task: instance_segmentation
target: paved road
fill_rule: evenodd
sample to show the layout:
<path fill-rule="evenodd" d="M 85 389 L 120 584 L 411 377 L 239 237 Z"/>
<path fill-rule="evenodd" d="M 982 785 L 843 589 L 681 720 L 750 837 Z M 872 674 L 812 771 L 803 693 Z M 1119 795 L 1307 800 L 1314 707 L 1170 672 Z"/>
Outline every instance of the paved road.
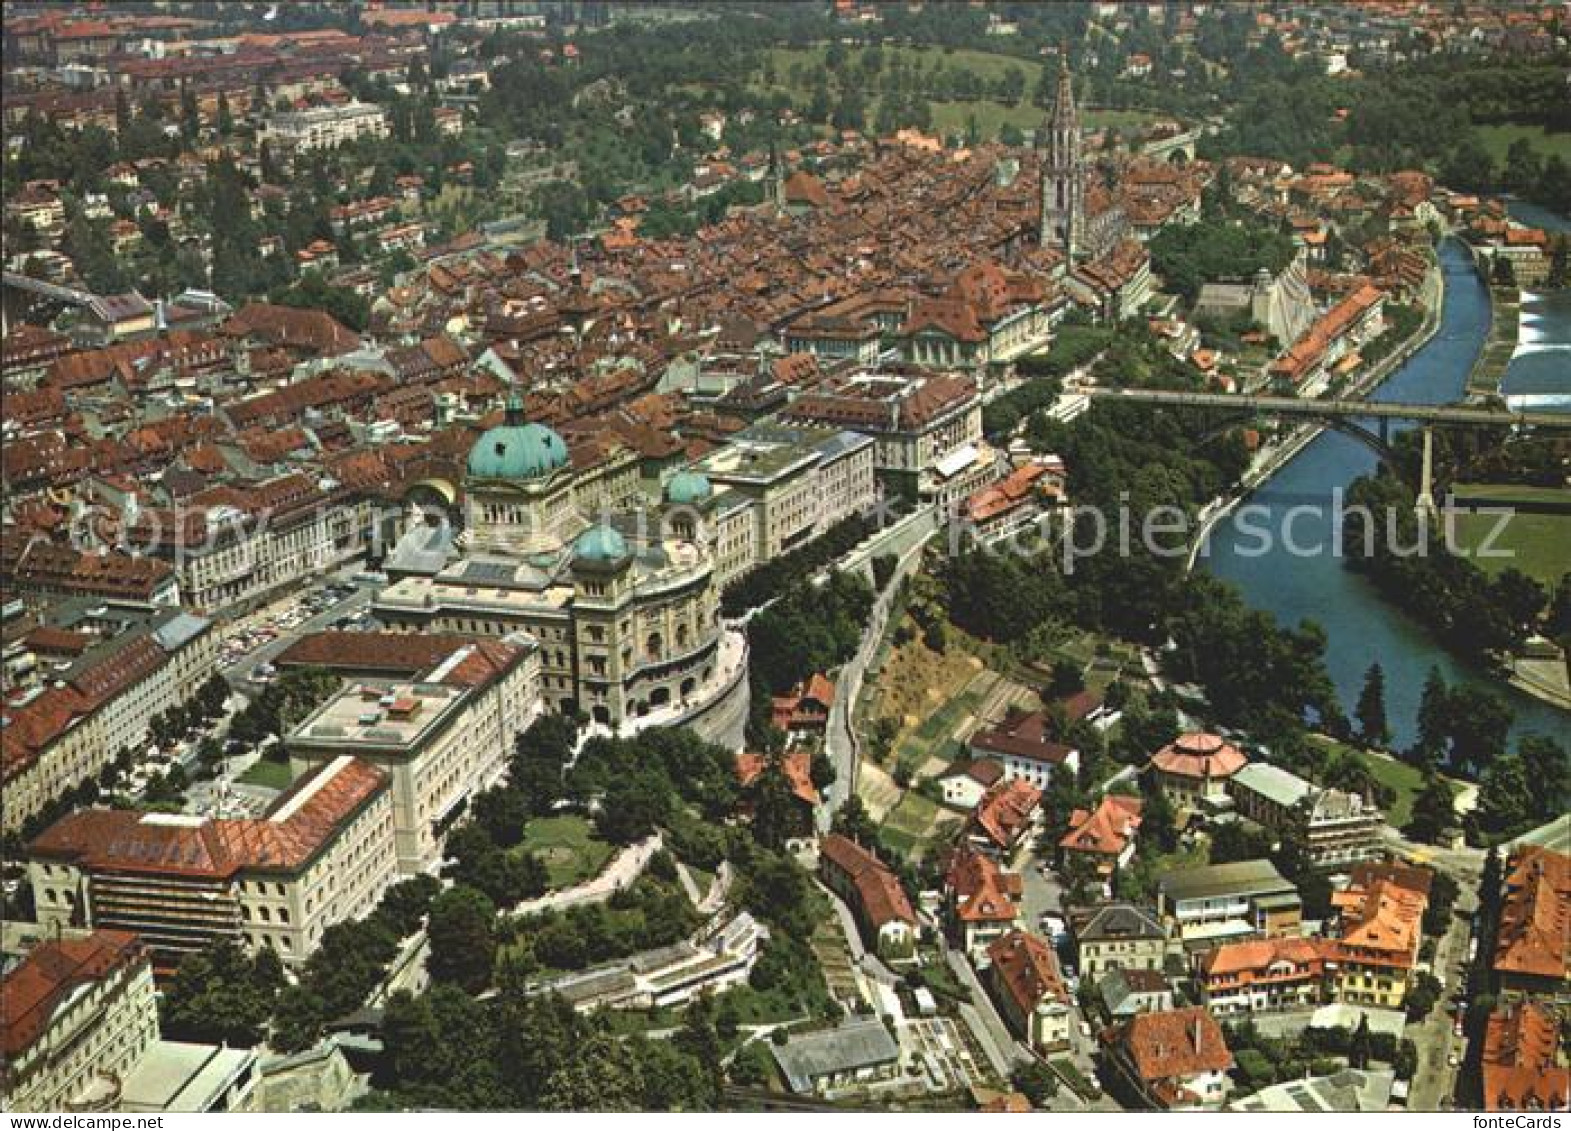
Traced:
<path fill-rule="evenodd" d="M 836 694 L 826 734 L 826 748 L 836 772 L 836 779 L 824 792 L 824 800 L 815 815 L 819 833 L 828 832 L 837 810 L 855 790 L 859 753 L 855 736 L 851 733 L 851 723 L 867 667 L 876 653 L 899 582 L 919 563 L 922 548 L 936 531 L 928 522 L 913 522 L 902 528 L 887 544 L 879 545 L 879 551 L 899 554 L 896 570 L 888 585 L 876 598 L 857 653 L 841 669 L 836 678 Z"/>
<path fill-rule="evenodd" d="M 259 685 L 250 682 L 247 678 L 257 665 L 273 662 L 290 645 L 305 635 L 326 629 L 335 621 L 369 606 L 374 590 L 370 587 L 362 586 L 340 603 L 330 606 L 291 629 L 281 632 L 278 637 L 243 654 L 233 666 L 221 670 L 231 686 L 237 690 L 254 693 Z M 311 590 L 306 590 L 294 596 L 303 597 Z M 325 577 L 321 580 L 324 585 L 333 579 Z"/>
<path fill-rule="evenodd" d="M 1011 1075 L 1013 1065 L 1026 1059 L 1028 1054 L 1016 1044 L 1013 1034 L 998 1012 L 975 970 L 961 951 L 946 948 L 945 956 L 950 968 L 972 995 L 971 1006 L 962 1005 L 960 1012 L 974 1031 L 998 1074 L 1006 1079 Z"/>

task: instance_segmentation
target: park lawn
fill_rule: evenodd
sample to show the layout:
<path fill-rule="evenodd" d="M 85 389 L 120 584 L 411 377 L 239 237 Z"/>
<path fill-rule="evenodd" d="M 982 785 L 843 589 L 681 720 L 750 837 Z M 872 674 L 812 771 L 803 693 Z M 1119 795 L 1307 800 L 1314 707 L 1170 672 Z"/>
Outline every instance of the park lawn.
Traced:
<path fill-rule="evenodd" d="M 1453 492 L 1458 498 L 1467 499 L 1485 498 L 1513 503 L 1551 503 L 1571 508 L 1571 489 L 1560 487 L 1542 487 L 1520 484 L 1465 483 L 1454 485 Z"/>
<path fill-rule="evenodd" d="M 1018 103 L 1008 104 L 989 99 L 971 100 L 929 100 L 933 130 L 939 134 L 964 133 L 973 117 L 983 139 L 995 138 L 1007 124 L 1024 131 L 1038 128 L 1045 112 L 1031 101 L 1043 64 L 1038 60 L 1008 54 L 965 48 L 949 50 L 884 44 L 885 68 L 897 54 L 930 70 L 939 64 L 946 70 L 967 70 L 989 84 L 997 82 L 1014 66 L 1023 73 L 1025 95 Z M 806 75 L 824 63 L 827 44 L 810 47 L 773 48 L 768 52 L 776 72 L 775 88 L 803 98 L 812 92 Z M 1092 131 L 1112 127 L 1125 131 L 1162 119 L 1163 115 L 1145 110 L 1082 108 L 1082 123 Z M 863 92 L 869 106 L 868 117 L 871 121 L 882 92 L 870 89 Z M 765 91 L 761 69 L 750 78 L 750 86 Z M 801 68 L 800 81 L 792 85 L 789 72 L 793 63 Z M 860 53 L 854 48 L 848 53 L 854 64 Z"/>
<path fill-rule="evenodd" d="M 940 63 L 944 69 L 962 69 L 971 71 L 990 83 L 1002 79 L 1012 65 L 1023 73 L 1027 98 L 1037 82 L 1042 65 L 1039 61 L 1013 55 L 968 48 L 948 50 L 938 47 L 923 48 L 885 44 L 882 48 L 885 71 L 897 54 L 906 62 L 919 61 L 924 70 L 931 70 Z M 799 93 L 811 91 L 806 75 L 815 67 L 824 64 L 828 45 L 772 48 L 768 52 L 776 72 L 776 86 Z M 791 85 L 789 72 L 793 63 L 801 67 L 802 80 L 795 88 Z M 854 72 L 861 49 L 847 48 Z M 762 84 L 762 69 L 753 76 L 754 83 Z"/>
<path fill-rule="evenodd" d="M 1399 829 L 1406 825 L 1411 816 L 1413 801 L 1423 788 L 1423 777 L 1420 770 L 1408 763 L 1342 743 L 1323 735 L 1312 735 L 1310 740 L 1329 750 L 1345 752 L 1366 765 L 1374 778 L 1395 792 L 1396 798 L 1386 815 L 1386 824 Z M 1448 782 L 1453 794 L 1457 791 L 1456 783 Z"/>
<path fill-rule="evenodd" d="M 936 823 L 944 811 L 937 803 L 913 791 L 907 791 L 897 805 L 889 812 L 880 828 L 880 835 L 892 842 L 892 847 L 897 847 L 909 853 L 923 844 L 934 830 Z"/>
<path fill-rule="evenodd" d="M 1499 515 L 1459 513 L 1456 517 L 1456 542 L 1483 571 L 1492 576 L 1509 567 L 1514 567 L 1552 590 L 1567 569 L 1565 547 L 1571 544 L 1571 513 L 1541 513 L 1518 511 L 1491 542 L 1488 556 L 1476 555 L 1499 523 Z M 1510 484 L 1471 483 L 1455 485 L 1454 492 L 1458 499 L 1488 499 L 1496 506 L 1545 504 L 1571 505 L 1571 489 Z"/>
<path fill-rule="evenodd" d="M 1571 163 L 1571 133 L 1560 132 L 1550 133 L 1542 125 L 1497 124 L 1475 127 L 1475 133 L 1496 164 L 1502 163 L 1511 144 L 1518 139 L 1525 138 L 1532 144 L 1541 159 L 1556 154 Z"/>
<path fill-rule="evenodd" d="M 242 783 L 282 791 L 286 790 L 293 784 L 294 776 L 289 763 L 275 761 L 264 756 L 252 764 L 237 780 Z"/>
<path fill-rule="evenodd" d="M 1490 543 L 1488 555 L 1479 556 L 1474 552 L 1481 549 L 1500 521 L 1499 516 L 1488 514 L 1458 514 L 1455 519 L 1457 543 L 1486 574 L 1495 575 L 1512 566 L 1552 590 L 1567 570 L 1566 546 L 1571 546 L 1571 516 L 1517 512 Z"/>
<path fill-rule="evenodd" d="M 520 849 L 538 855 L 546 866 L 551 888 L 556 889 L 573 886 L 598 874 L 608 863 L 615 851 L 613 846 L 595 836 L 590 821 L 578 815 L 557 816 L 529 821 Z"/>

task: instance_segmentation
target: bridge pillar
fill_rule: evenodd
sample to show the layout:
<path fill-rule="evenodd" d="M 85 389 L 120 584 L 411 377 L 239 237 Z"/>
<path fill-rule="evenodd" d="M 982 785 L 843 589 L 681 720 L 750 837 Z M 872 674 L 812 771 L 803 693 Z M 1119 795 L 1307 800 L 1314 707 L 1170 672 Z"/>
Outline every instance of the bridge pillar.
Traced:
<path fill-rule="evenodd" d="M 1437 512 L 1433 492 L 1433 430 L 1426 426 L 1423 430 L 1421 475 L 1416 507 L 1420 514 L 1432 516 Z"/>

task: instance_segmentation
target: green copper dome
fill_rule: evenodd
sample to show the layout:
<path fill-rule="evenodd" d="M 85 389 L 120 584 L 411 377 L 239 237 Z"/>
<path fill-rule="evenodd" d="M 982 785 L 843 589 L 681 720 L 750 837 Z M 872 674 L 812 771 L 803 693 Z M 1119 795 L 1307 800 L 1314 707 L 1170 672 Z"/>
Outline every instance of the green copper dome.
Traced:
<path fill-rule="evenodd" d="M 468 456 L 467 469 L 470 476 L 493 479 L 524 479 L 541 478 L 564 466 L 569 461 L 566 446 L 560 435 L 544 425 L 524 422 L 521 402 L 516 395 L 509 398 L 504 424 L 484 432 Z"/>
<path fill-rule="evenodd" d="M 609 525 L 600 524 L 590 528 L 579 535 L 574 544 L 573 552 L 576 560 L 601 563 L 611 563 L 628 558 L 628 547 L 622 535 Z"/>
<path fill-rule="evenodd" d="M 669 503 L 677 505 L 695 505 L 707 501 L 713 494 L 712 484 L 703 474 L 694 471 L 684 470 L 674 475 L 668 482 L 666 488 L 666 498 Z"/>

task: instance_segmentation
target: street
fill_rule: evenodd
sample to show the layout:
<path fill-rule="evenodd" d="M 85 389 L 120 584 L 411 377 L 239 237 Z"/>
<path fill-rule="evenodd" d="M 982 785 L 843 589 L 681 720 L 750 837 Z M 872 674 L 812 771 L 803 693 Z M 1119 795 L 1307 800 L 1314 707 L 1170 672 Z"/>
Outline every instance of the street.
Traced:
<path fill-rule="evenodd" d="M 829 832 L 835 813 L 856 788 L 858 753 L 851 725 L 867 666 L 878 649 L 892 602 L 900 581 L 919 563 L 923 547 L 936 531 L 934 523 L 920 520 L 920 515 L 934 516 L 930 508 L 868 541 L 868 546 L 858 548 L 851 555 L 871 556 L 872 551 L 898 554 L 896 570 L 883 592 L 877 595 L 857 653 L 840 670 L 836 679 L 836 693 L 825 738 L 827 752 L 836 772 L 835 781 L 824 791 L 823 802 L 815 813 L 819 833 Z"/>

